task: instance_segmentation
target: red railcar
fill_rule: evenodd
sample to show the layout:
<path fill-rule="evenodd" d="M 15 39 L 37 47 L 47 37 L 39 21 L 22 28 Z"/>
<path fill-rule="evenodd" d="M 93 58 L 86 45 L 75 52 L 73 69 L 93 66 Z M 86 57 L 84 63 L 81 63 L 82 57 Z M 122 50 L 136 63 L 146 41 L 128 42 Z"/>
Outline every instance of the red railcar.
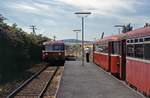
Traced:
<path fill-rule="evenodd" d="M 128 32 L 125 34 L 126 38 L 126 49 L 127 53 L 126 62 L 126 81 L 130 84 L 137 88 L 139 90 L 150 96 L 150 27 L 144 27 L 146 28 L 142 28 Z"/>
<path fill-rule="evenodd" d="M 64 65 L 65 61 L 65 46 L 64 42 L 60 41 L 50 41 L 48 42 L 44 42 L 43 45 L 42 56 L 42 60 L 48 62 L 53 65 L 60 65 L 58 66 L 63 65 Z"/>
<path fill-rule="evenodd" d="M 119 78 L 122 80 L 124 80 L 137 89 L 145 94 L 150 97 L 150 51 L 150 27 L 145 27 L 143 28 L 138 29 L 125 33 L 125 34 L 110 36 L 103 39 L 98 40 L 100 41 L 95 42 L 94 46 L 93 59 L 94 63 L 95 63 L 107 71 L 111 72 L 111 74 L 119 74 Z"/>
<path fill-rule="evenodd" d="M 93 62 L 95 63 L 105 70 L 111 72 L 111 74 L 116 75 L 114 76 L 119 76 L 120 70 L 120 57 L 119 59 L 120 55 L 119 56 L 120 52 L 120 41 L 123 35 L 124 34 L 119 34 L 121 35 L 115 35 L 107 37 L 106 37 L 95 42 L 94 47 L 93 58 Z"/>

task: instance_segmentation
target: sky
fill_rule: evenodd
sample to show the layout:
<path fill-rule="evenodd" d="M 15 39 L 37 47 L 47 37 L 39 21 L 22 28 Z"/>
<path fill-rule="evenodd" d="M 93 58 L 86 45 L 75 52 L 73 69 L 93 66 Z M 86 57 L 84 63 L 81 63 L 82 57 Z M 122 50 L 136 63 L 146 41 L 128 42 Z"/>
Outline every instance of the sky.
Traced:
<path fill-rule="evenodd" d="M 118 34 L 118 28 L 114 27 L 114 25 L 122 25 L 130 23 L 133 27 L 133 29 L 139 28 L 143 27 L 146 22 L 150 22 L 150 5 L 149 0 L 0 0 L 0 14 L 1 14 L 8 19 L 4 22 L 6 22 L 11 25 L 15 22 L 19 27 L 28 32 L 31 32 L 30 25 L 36 25 L 37 28 L 36 33 L 39 34 L 52 38 L 55 34 L 57 40 L 66 39 L 76 39 L 76 34 L 72 31 L 75 29 L 81 29 L 81 17 L 77 16 L 73 13 L 81 11 L 91 12 L 92 14 L 85 18 L 84 32 L 85 36 L 85 40 L 93 40 L 98 39 L 101 37 L 101 33 L 105 31 L 105 36 L 116 34 Z M 81 31 L 79 34 L 79 39 L 81 39 Z"/>

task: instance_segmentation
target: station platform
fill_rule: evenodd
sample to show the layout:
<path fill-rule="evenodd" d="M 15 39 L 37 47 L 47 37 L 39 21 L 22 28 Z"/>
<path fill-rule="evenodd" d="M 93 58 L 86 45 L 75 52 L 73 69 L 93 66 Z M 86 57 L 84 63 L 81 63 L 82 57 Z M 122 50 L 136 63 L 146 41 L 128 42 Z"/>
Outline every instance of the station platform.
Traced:
<path fill-rule="evenodd" d="M 57 98 L 144 98 L 142 95 L 134 91 L 121 82 L 114 78 L 110 75 L 102 70 L 101 68 L 96 65 L 92 63 L 85 63 L 85 64 L 84 68 L 81 64 L 81 61 L 67 61 L 65 64 L 64 72 L 60 83 L 60 87 L 58 91 Z"/>

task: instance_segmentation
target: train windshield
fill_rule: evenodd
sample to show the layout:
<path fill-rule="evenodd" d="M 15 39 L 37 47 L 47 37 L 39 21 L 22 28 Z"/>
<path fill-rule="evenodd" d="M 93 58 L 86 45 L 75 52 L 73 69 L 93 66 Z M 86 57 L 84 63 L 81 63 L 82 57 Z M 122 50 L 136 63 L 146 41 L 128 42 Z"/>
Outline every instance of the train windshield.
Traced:
<path fill-rule="evenodd" d="M 46 47 L 45 45 L 45 50 L 48 51 L 63 51 L 64 49 L 64 45 L 47 45 Z"/>

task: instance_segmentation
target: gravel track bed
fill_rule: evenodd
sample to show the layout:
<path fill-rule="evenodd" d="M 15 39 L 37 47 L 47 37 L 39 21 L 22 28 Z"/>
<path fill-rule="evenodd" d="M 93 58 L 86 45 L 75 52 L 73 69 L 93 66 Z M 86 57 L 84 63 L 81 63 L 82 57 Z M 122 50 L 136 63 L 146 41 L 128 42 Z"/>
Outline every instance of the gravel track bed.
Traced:
<path fill-rule="evenodd" d="M 32 68 L 31 68 L 24 72 L 23 76 L 13 81 L 9 82 L 4 85 L 1 85 L 0 88 L 0 98 L 7 98 L 5 97 L 20 85 L 26 80 L 34 74 L 46 66 L 48 64 L 42 63 L 40 64 L 32 65 Z"/>
<path fill-rule="evenodd" d="M 44 94 L 43 98 L 56 98 L 57 91 L 59 87 L 59 85 L 63 71 L 64 71 L 64 67 L 60 67 L 55 75 L 55 76 L 51 82 L 51 83 L 48 87 L 45 93 Z"/>
<path fill-rule="evenodd" d="M 41 74 L 36 77 L 28 84 L 24 87 L 23 87 L 21 91 L 19 92 L 18 93 L 15 97 L 15 98 L 19 98 L 24 96 L 28 98 L 29 97 L 37 97 L 39 95 L 43 88 L 46 84 L 49 78 L 51 78 L 51 77 L 57 68 L 58 67 L 47 67 L 44 71 L 40 73 Z"/>

